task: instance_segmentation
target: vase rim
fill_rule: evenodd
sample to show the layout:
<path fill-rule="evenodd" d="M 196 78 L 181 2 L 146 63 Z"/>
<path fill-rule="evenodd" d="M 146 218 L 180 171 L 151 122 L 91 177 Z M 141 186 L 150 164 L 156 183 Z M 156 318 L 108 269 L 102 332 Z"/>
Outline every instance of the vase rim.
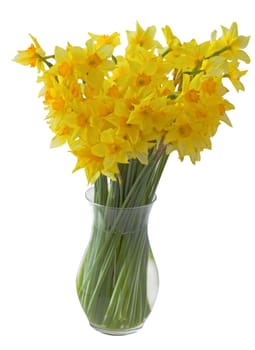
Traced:
<path fill-rule="evenodd" d="M 85 192 L 85 197 L 90 204 L 94 206 L 99 207 L 105 208 L 105 207 L 116 210 L 133 210 L 137 209 L 148 208 L 152 206 L 155 202 L 157 200 L 157 196 L 155 195 L 151 203 L 145 204 L 146 205 L 127 207 L 118 207 L 106 206 L 102 204 L 95 203 L 93 193 L 94 195 L 94 186 L 90 186 Z"/>

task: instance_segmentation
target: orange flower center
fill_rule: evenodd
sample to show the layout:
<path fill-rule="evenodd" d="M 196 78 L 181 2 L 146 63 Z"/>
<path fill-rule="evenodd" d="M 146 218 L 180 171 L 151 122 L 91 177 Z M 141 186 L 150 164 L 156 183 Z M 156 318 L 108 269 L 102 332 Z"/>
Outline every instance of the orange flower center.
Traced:
<path fill-rule="evenodd" d="M 181 137 L 185 138 L 189 136 L 190 136 L 190 135 L 192 131 L 192 129 L 190 125 L 186 123 L 186 124 L 181 125 L 178 129 L 178 131 Z"/>
<path fill-rule="evenodd" d="M 151 77 L 144 74 L 138 74 L 137 78 L 136 79 L 136 84 L 139 88 L 140 85 L 140 87 L 145 86 L 149 84 L 150 84 L 151 80 Z"/>
<path fill-rule="evenodd" d="M 102 61 L 99 56 L 95 53 L 91 55 L 88 58 L 88 65 L 93 68 L 94 68 L 98 67 L 101 63 Z"/>

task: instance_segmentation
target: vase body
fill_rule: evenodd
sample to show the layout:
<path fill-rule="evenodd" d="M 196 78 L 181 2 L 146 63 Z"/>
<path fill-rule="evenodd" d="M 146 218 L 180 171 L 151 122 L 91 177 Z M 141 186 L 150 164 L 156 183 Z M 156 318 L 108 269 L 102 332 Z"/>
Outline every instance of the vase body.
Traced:
<path fill-rule="evenodd" d="M 93 188 L 85 194 L 91 205 L 93 218 L 90 241 L 83 257 L 78 271 L 76 283 L 78 296 L 82 307 L 92 327 L 104 333 L 114 335 L 123 335 L 135 332 L 142 327 L 151 310 L 156 299 L 159 283 L 157 267 L 152 252 L 148 237 L 148 222 L 152 204 L 133 208 L 114 208 L 93 203 Z"/>

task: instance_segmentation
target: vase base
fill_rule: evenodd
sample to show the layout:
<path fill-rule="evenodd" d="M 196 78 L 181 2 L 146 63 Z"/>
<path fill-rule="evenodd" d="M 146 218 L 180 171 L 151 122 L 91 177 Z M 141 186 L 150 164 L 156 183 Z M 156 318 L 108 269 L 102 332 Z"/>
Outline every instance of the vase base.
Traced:
<path fill-rule="evenodd" d="M 122 336 L 131 334 L 136 332 L 142 328 L 143 327 L 143 323 L 140 325 L 136 327 L 127 329 L 113 329 L 101 328 L 100 326 L 94 325 L 90 323 L 91 327 L 100 332 L 107 335 L 116 336 Z"/>

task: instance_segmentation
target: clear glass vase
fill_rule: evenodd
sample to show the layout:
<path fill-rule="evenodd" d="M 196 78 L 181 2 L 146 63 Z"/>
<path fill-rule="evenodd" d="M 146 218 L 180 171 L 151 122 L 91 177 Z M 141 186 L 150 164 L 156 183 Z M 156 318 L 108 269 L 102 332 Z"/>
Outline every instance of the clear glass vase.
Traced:
<path fill-rule="evenodd" d="M 93 218 L 92 232 L 90 241 L 83 257 L 78 271 L 76 284 L 78 296 L 82 307 L 92 327 L 104 333 L 112 335 L 123 335 L 135 332 L 142 327 L 151 311 L 157 296 L 159 283 L 157 267 L 152 252 L 148 237 L 148 221 L 153 203 L 148 205 L 132 208 L 115 208 L 93 203 L 93 187 L 87 191 L 86 196 L 92 208 Z"/>

